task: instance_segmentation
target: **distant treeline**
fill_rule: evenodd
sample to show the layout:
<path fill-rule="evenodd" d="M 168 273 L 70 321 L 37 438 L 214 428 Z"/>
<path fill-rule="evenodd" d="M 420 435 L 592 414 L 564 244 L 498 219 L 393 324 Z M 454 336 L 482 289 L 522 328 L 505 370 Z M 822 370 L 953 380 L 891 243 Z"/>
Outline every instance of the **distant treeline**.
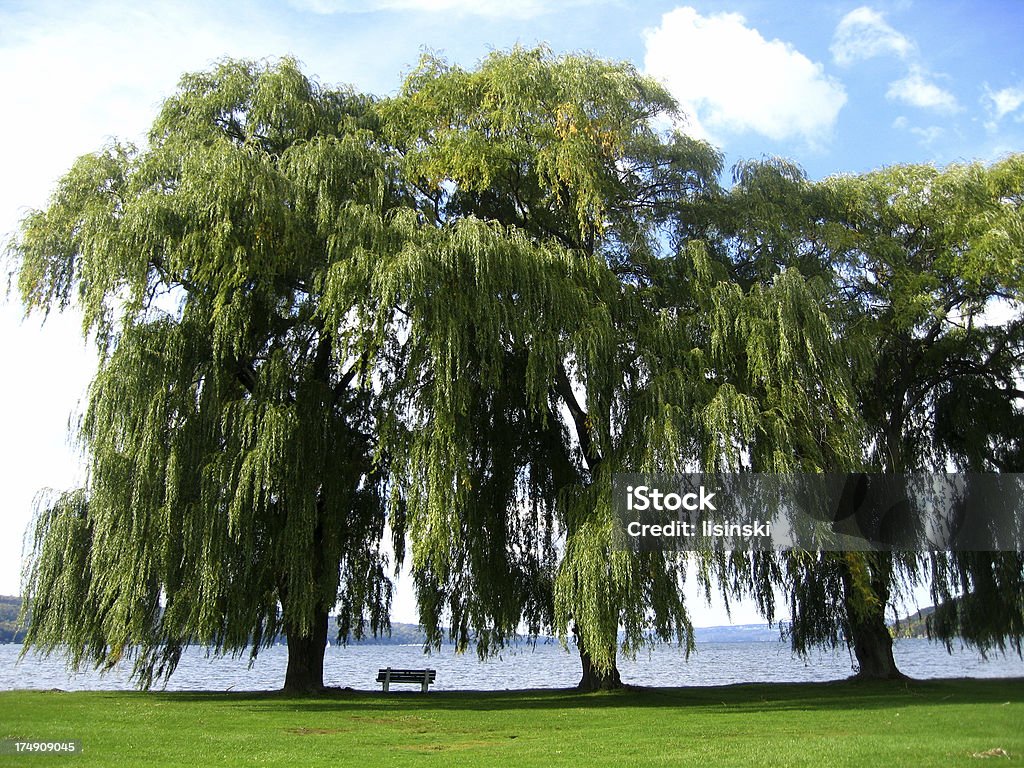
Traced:
<path fill-rule="evenodd" d="M 770 641 L 779 639 L 779 631 L 764 625 L 741 625 L 697 629 L 697 641 L 704 642 Z M 377 637 L 367 636 L 360 640 L 349 639 L 349 645 L 423 645 L 426 640 L 426 635 L 420 626 L 415 624 L 392 622 L 390 636 Z M 25 633 L 18 625 L 17 619 L 21 604 L 20 597 L 0 596 L 0 643 L 22 643 Z M 928 607 L 902 619 L 891 628 L 895 638 L 927 638 L 926 621 L 928 616 L 934 611 L 934 607 Z M 280 641 L 286 644 L 286 638 L 281 637 Z"/>
<path fill-rule="evenodd" d="M 380 644 L 389 645 L 424 644 L 427 636 L 419 625 L 413 624 L 392 622 L 390 636 L 386 635 L 376 638 L 369 634 L 360 640 L 349 639 L 349 644 L 358 645 Z"/>
<path fill-rule="evenodd" d="M 21 606 L 21 598 L 14 596 L 0 596 L 0 644 L 11 643 L 22 643 L 25 636 L 25 631 L 19 627 L 17 619 Z M 423 644 L 426 639 L 426 635 L 418 625 L 402 623 L 392 623 L 390 636 L 374 638 L 369 636 L 358 641 L 350 639 L 350 644 L 386 644 L 390 645 L 413 644 Z M 286 638 L 282 636 L 280 642 L 286 642 Z"/>
<path fill-rule="evenodd" d="M 913 614 L 902 619 L 893 627 L 893 633 L 896 638 L 928 638 L 927 624 L 928 618 L 935 610 L 934 605 L 921 609 Z"/>
<path fill-rule="evenodd" d="M 0 643 L 22 643 L 25 633 L 18 625 L 17 620 L 21 605 L 21 598 L 9 596 L 0 596 Z"/>

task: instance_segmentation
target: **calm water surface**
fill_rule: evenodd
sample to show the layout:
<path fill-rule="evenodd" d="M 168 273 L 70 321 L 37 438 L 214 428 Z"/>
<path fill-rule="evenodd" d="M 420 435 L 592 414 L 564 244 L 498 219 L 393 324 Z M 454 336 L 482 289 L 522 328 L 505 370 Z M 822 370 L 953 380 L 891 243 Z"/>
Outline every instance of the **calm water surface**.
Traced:
<path fill-rule="evenodd" d="M 572 687 L 580 677 L 578 656 L 555 643 L 516 647 L 495 658 L 480 662 L 474 653 L 455 655 L 449 647 L 425 656 L 420 646 L 392 646 L 376 645 L 328 648 L 325 660 L 325 680 L 328 685 L 379 691 L 375 672 L 382 667 L 429 667 L 438 670 L 434 690 L 487 690 Z M 730 643 L 699 643 L 690 658 L 674 647 L 659 647 L 619 663 L 623 681 L 634 685 L 657 686 L 719 685 L 742 682 L 805 682 L 843 679 L 853 672 L 849 651 L 816 652 L 806 660 L 793 656 L 788 645 L 780 642 L 734 642 Z M 263 651 L 250 669 L 247 659 L 212 658 L 199 648 L 188 649 L 165 690 L 260 690 L 281 688 L 287 661 L 287 648 L 278 646 Z M 19 662 L 20 645 L 0 645 L 0 689 L 132 689 L 127 666 L 103 674 L 93 671 L 69 674 L 61 657 L 42 658 L 31 654 Z M 970 650 L 959 650 L 950 655 L 943 647 L 925 640 L 898 640 L 894 650 L 899 668 L 913 678 L 974 677 L 1024 677 L 1024 663 L 1016 656 L 993 655 L 987 660 Z M 414 686 L 399 685 L 394 688 L 414 690 Z"/>

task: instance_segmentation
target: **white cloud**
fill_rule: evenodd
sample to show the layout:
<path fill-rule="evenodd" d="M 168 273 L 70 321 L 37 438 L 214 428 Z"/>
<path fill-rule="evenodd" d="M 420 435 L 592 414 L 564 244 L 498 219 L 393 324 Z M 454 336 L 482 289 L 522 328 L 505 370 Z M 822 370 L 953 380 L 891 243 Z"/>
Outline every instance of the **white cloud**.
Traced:
<path fill-rule="evenodd" d="M 892 55 L 904 62 L 907 68 L 905 77 L 890 82 L 885 96 L 890 100 L 900 102 L 915 107 L 950 113 L 959 111 L 960 107 L 953 93 L 935 83 L 922 64 L 920 53 L 914 41 L 888 24 L 881 12 L 867 6 L 860 6 L 842 18 L 836 28 L 830 49 L 836 63 L 843 66 L 884 55 Z"/>
<path fill-rule="evenodd" d="M 945 130 L 939 126 L 929 126 L 927 127 L 914 127 L 909 129 L 911 133 L 919 137 L 923 145 L 929 146 L 939 139 L 945 134 Z"/>
<path fill-rule="evenodd" d="M 994 92 L 986 86 L 986 92 L 984 97 L 989 103 L 989 107 L 993 115 L 994 120 L 997 121 L 1008 115 L 1017 111 L 1024 103 L 1024 85 L 1004 88 Z"/>
<path fill-rule="evenodd" d="M 943 112 L 954 112 L 958 110 L 959 106 L 955 97 L 952 93 L 931 82 L 920 68 L 912 67 L 907 76 L 890 84 L 886 97 L 891 100 L 901 102 L 915 107 L 931 109 Z"/>
<path fill-rule="evenodd" d="M 894 129 L 906 131 L 919 138 L 919 142 L 922 146 L 929 147 L 947 133 L 943 127 L 933 125 L 925 127 L 915 126 L 911 125 L 910 121 L 906 116 L 900 115 L 893 121 L 892 126 Z"/>
<path fill-rule="evenodd" d="M 645 31 L 646 52 L 644 62 L 647 73 L 663 81 L 689 116 L 691 134 L 708 137 L 718 132 L 736 133 L 755 132 L 777 140 L 799 137 L 813 145 L 823 139 L 832 128 L 847 97 L 842 85 L 824 73 L 822 65 L 812 61 L 788 43 L 777 40 L 768 41 L 739 14 L 725 13 L 704 17 L 691 7 L 682 7 L 665 14 L 659 27 Z"/>
<path fill-rule="evenodd" d="M 445 13 L 463 15 L 476 15 L 488 17 L 508 17 L 524 19 L 533 18 L 548 12 L 571 6 L 585 4 L 579 0 L 520 0 L 514 3 L 503 0 L 291 0 L 290 4 L 297 9 L 322 14 L 366 13 L 379 11 Z"/>
<path fill-rule="evenodd" d="M 901 58 L 906 58 L 915 52 L 915 45 L 909 38 L 897 31 L 886 22 L 882 14 L 867 6 L 862 6 L 845 15 L 837 26 L 830 49 L 836 63 L 844 66 L 881 55 L 891 54 Z"/>

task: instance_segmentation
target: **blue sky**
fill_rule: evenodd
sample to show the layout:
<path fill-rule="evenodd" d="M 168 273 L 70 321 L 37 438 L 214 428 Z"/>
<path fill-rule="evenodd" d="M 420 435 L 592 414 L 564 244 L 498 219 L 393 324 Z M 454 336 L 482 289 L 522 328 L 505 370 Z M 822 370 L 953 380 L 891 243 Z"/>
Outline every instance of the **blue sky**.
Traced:
<path fill-rule="evenodd" d="M 181 73 L 205 68 L 221 56 L 266 57 L 294 54 L 321 83 L 344 83 L 380 95 L 394 93 L 425 47 L 468 67 L 492 50 L 544 42 L 557 51 L 587 51 L 604 58 L 625 59 L 666 83 L 688 114 L 686 130 L 711 140 L 724 151 L 729 165 L 742 158 L 781 155 L 798 161 L 813 178 L 904 162 L 990 161 L 1009 152 L 1024 150 L 1024 1 L 983 1 L 775 2 L 757 0 L 631 3 L 591 0 L 301 0 L 223 4 L 193 1 L 139 4 L 119 0 L 23 3 L 0 0 L 0 98 L 6 119 L 0 125 L 0 234 L 5 242 L 27 209 L 43 206 L 57 178 L 80 154 L 97 149 L 111 136 L 140 142 L 162 99 L 171 94 Z M 32 497 L 43 486 L 64 488 L 82 478 L 65 436 L 93 369 L 74 315 L 24 320 L 10 300 L 0 308 L 0 343 L 5 359 L 17 361 L 0 380 L 0 594 L 17 594 L 22 536 L 30 520 Z M 720 610 L 697 611 L 698 624 L 719 622 Z M 398 618 L 409 619 L 411 604 L 405 594 Z"/>

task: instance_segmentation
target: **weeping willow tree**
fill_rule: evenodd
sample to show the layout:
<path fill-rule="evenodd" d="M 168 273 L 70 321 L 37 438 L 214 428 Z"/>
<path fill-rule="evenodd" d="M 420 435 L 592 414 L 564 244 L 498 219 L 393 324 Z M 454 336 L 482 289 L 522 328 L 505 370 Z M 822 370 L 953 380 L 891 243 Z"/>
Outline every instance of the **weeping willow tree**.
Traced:
<path fill-rule="evenodd" d="M 792 269 L 765 283 L 742 285 L 712 259 L 696 232 L 700 209 L 717 191 L 720 157 L 706 144 L 653 127 L 677 108 L 667 92 L 628 66 L 581 56 L 554 56 L 544 48 L 492 54 L 471 72 L 428 56 L 409 77 L 400 96 L 380 107 L 419 211 L 406 216 L 402 250 L 337 279 L 373 280 L 381 306 L 395 309 L 376 315 L 376 348 L 390 350 L 386 388 L 401 414 L 380 438 L 396 465 L 406 468 L 394 492 L 406 503 L 421 620 L 437 641 L 442 618 L 450 615 L 456 642 L 488 651 L 506 641 L 524 618 L 533 632 L 548 627 L 579 645 L 584 690 L 619 685 L 616 656 L 622 630 L 627 653 L 652 638 L 692 644 L 692 631 L 681 589 L 686 563 L 684 554 L 617 551 L 612 542 L 611 477 L 616 472 L 736 467 L 739 441 L 757 436 L 759 449 L 778 467 L 792 467 L 795 453 L 819 465 L 818 452 L 846 450 L 845 424 L 853 417 L 819 287 Z M 714 558 L 700 558 L 706 585 L 718 577 Z"/>
<path fill-rule="evenodd" d="M 1018 383 L 1022 355 L 1020 318 L 996 325 L 985 323 L 982 314 L 997 301 L 1019 301 L 1021 282 L 1021 157 L 1015 156 L 990 166 L 900 166 L 857 177 L 837 177 L 812 186 L 790 173 L 789 195 L 772 185 L 779 207 L 746 205 L 759 236 L 788 227 L 797 251 L 774 245 L 768 249 L 780 263 L 798 263 L 808 270 L 817 258 L 823 274 L 831 275 L 834 316 L 849 349 L 859 411 L 863 419 L 863 441 L 856 467 L 878 472 L 944 472 L 952 465 L 963 471 L 1014 471 L 1022 427 Z M 850 644 L 862 677 L 898 678 L 886 613 L 896 610 L 911 586 L 930 584 L 937 604 L 945 603 L 933 623 L 937 635 L 948 641 L 954 633 L 977 642 L 982 648 L 1020 642 L 1022 573 L 1019 553 L 794 552 L 758 572 L 762 579 L 754 591 L 770 598 L 773 581 L 789 593 L 794 647 L 802 653 L 815 644 Z M 762 260 L 762 250 L 747 248 Z"/>
<path fill-rule="evenodd" d="M 708 244 L 710 257 L 733 282 L 755 294 L 788 279 L 796 270 L 814 290 L 813 315 L 800 304 L 792 304 L 788 317 L 771 330 L 778 341 L 767 348 L 762 370 L 770 371 L 781 363 L 795 374 L 788 386 L 800 395 L 784 398 L 793 405 L 766 411 L 762 426 L 735 435 L 735 458 L 728 469 L 776 474 L 862 471 L 865 467 L 864 446 L 870 438 L 857 385 L 868 378 L 870 340 L 849 330 L 859 328 L 840 277 L 840 269 L 826 237 L 836 225 L 830 201 L 820 186 L 810 183 L 800 166 L 781 158 L 741 161 L 733 169 L 733 188 L 696 210 L 687 208 L 681 223 L 687 237 L 698 237 Z M 784 593 L 790 617 L 785 629 L 796 653 L 805 654 L 816 644 L 863 646 L 860 620 L 880 604 L 869 578 L 868 556 L 859 552 L 789 551 L 730 552 L 708 562 L 725 600 L 751 598 L 769 621 L 775 621 L 777 593 Z M 754 387 L 741 375 L 742 392 L 758 402 L 780 402 L 779 394 L 770 394 L 773 377 Z M 792 337 L 799 329 L 814 328 L 809 318 L 816 318 L 818 330 L 807 341 Z M 817 396 L 808 398 L 806 388 L 825 387 Z M 820 427 L 832 417 L 828 430 Z M 817 409 L 806 407 L 808 399 Z"/>
<path fill-rule="evenodd" d="M 165 102 L 142 150 L 118 143 L 80 159 L 60 182 L 47 208 L 28 215 L 12 248 L 26 312 L 81 309 L 85 334 L 95 343 L 99 360 L 78 435 L 88 461 L 88 484 L 49 502 L 39 511 L 24 590 L 28 645 L 48 651 L 68 647 L 72 662 L 107 666 L 129 658 L 142 685 L 172 673 L 186 644 L 200 643 L 220 653 L 256 655 L 283 631 L 289 645 L 285 689 L 307 692 L 321 687 L 330 612 L 340 612 L 342 636 L 386 629 L 391 587 L 381 546 L 386 512 L 373 434 L 378 416 L 363 362 L 351 353 L 352 325 L 338 306 L 356 306 L 366 295 L 331 295 L 330 312 L 323 302 L 327 276 L 385 235 L 385 211 L 397 202 L 393 174 L 376 140 L 378 126 L 369 99 L 313 83 L 287 58 L 274 64 L 228 61 L 208 72 L 184 76 L 177 94 Z"/>

